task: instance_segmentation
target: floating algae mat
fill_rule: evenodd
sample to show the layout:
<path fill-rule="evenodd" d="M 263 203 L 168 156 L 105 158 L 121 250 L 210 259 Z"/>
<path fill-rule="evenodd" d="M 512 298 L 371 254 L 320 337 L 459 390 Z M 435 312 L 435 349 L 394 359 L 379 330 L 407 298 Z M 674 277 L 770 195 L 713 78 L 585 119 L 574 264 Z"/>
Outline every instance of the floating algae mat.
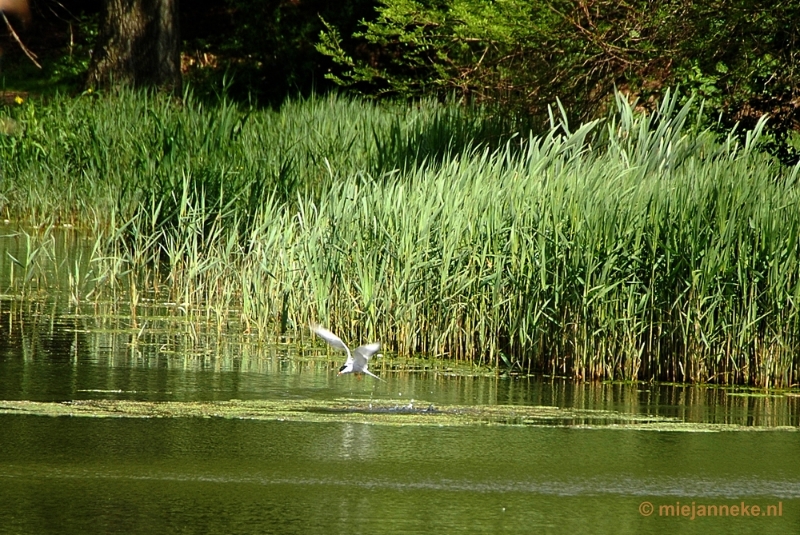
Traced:
<path fill-rule="evenodd" d="M 675 418 L 629 414 L 611 411 L 562 408 L 547 406 L 494 405 L 489 406 L 447 405 L 435 405 L 421 402 L 402 404 L 381 400 L 336 399 L 328 401 L 311 400 L 187 402 L 160 402 L 109 400 L 86 400 L 62 402 L 0 401 L 0 414 L 110 418 L 216 418 L 308 422 L 342 422 L 387 425 L 445 426 L 500 425 L 592 428 L 596 427 L 643 430 L 705 432 L 747 430 L 778 430 L 797 431 L 796 427 L 758 427 L 724 424 L 691 423 Z"/>

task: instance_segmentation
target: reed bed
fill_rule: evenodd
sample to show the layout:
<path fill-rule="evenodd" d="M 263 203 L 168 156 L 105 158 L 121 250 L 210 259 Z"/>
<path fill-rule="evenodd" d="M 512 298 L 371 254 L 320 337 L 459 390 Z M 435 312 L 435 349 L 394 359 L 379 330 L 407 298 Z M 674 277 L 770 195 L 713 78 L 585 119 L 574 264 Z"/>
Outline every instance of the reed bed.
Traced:
<path fill-rule="evenodd" d="M 719 139 L 670 94 L 653 114 L 641 114 L 621 95 L 610 117 L 572 128 L 555 112 L 545 134 L 520 133 L 520 125 L 479 110 L 430 103 L 378 105 L 336 96 L 290 103 L 276 111 L 243 111 L 224 103 L 211 109 L 134 93 L 115 97 L 61 101 L 40 109 L 31 105 L 14 110 L 19 132 L 0 137 L 3 213 L 34 224 L 64 222 L 89 228 L 95 244 L 90 265 L 77 274 L 76 301 L 118 290 L 134 305 L 141 295 L 173 302 L 225 330 L 230 320 L 264 339 L 320 320 L 350 340 L 376 339 L 400 355 L 418 354 L 583 379 L 660 380 L 785 387 L 798 384 L 800 368 L 799 167 L 785 168 L 757 149 L 763 122 L 751 133 Z"/>

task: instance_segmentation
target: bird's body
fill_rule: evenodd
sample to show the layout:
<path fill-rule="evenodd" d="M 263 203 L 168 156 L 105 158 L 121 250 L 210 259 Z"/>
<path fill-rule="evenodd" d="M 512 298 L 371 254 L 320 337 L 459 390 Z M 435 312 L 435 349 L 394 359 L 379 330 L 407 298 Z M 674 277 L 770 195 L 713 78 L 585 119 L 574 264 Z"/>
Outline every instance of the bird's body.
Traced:
<path fill-rule="evenodd" d="M 371 376 L 379 380 L 384 380 L 368 370 L 368 359 L 380 349 L 380 343 L 372 343 L 359 346 L 351 352 L 347 346 L 339 337 L 327 329 L 319 325 L 312 324 L 310 327 L 313 332 L 331 346 L 347 353 L 347 359 L 344 365 L 340 367 L 338 375 L 350 373 L 363 373 Z"/>

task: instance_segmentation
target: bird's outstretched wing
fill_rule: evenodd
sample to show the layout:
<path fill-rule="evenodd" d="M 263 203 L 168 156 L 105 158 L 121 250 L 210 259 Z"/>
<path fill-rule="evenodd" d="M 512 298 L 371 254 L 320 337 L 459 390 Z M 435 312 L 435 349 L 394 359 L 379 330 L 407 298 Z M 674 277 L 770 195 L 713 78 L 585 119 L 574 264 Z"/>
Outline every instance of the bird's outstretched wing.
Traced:
<path fill-rule="evenodd" d="M 353 355 L 355 362 L 358 367 L 365 367 L 367 364 L 369 358 L 377 352 L 380 348 L 380 342 L 373 342 L 375 343 L 366 344 L 358 347 L 353 351 Z"/>
<path fill-rule="evenodd" d="M 376 342 L 374 343 L 366 344 L 358 347 L 354 350 L 352 355 L 354 362 L 353 370 L 361 371 L 364 373 L 382 381 L 384 380 L 382 379 L 368 370 L 368 359 L 380 349 L 380 343 Z"/>
<path fill-rule="evenodd" d="M 310 324 L 310 327 L 313 332 L 334 348 L 344 351 L 349 354 L 349 350 L 341 339 L 329 330 L 317 324 Z"/>

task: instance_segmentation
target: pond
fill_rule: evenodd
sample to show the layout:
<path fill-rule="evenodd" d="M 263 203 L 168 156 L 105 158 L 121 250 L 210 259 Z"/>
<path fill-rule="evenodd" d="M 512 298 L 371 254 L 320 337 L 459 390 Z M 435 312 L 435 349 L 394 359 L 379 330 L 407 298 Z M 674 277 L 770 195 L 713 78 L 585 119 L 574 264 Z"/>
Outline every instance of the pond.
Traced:
<path fill-rule="evenodd" d="M 377 360 L 371 368 L 386 381 L 335 375 L 342 358 L 305 334 L 264 343 L 250 335 L 220 333 L 212 325 L 189 321 L 178 308 L 161 302 L 143 306 L 134 320 L 115 302 L 79 306 L 62 297 L 21 298 L 0 295 L 0 533 L 202 533 L 206 534 L 295 533 L 729 533 L 800 532 L 800 397 L 799 393 L 649 384 L 581 384 L 558 378 L 499 375 L 483 370 L 418 361 Z"/>

